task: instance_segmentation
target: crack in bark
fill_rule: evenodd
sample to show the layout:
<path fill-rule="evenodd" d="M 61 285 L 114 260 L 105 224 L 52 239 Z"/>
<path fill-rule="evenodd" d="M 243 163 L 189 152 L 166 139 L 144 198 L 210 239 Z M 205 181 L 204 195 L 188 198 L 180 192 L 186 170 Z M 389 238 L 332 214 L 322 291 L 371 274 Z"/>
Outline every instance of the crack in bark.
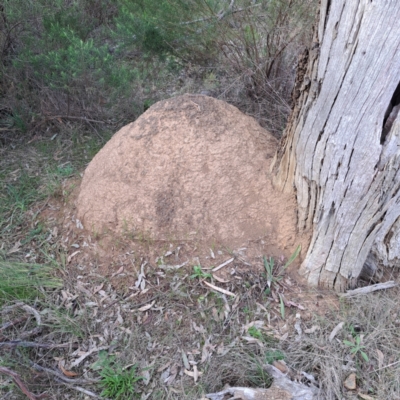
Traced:
<path fill-rule="evenodd" d="M 400 108 L 400 81 L 393 94 L 388 106 L 383 120 L 381 137 L 380 140 L 380 144 L 383 145 L 399 112 Z"/>
<path fill-rule="evenodd" d="M 356 28 L 355 29 L 353 35 L 349 44 L 353 44 L 355 41 L 355 40 L 359 33 L 361 24 L 364 17 L 364 9 L 363 5 L 359 2 L 358 8 L 354 16 L 353 21 L 351 25 Z M 361 7 L 361 16 L 358 20 L 358 23 L 355 23 L 356 20 L 360 9 Z"/>
<path fill-rule="evenodd" d="M 347 163 L 347 170 L 346 174 L 344 178 L 345 182 L 347 179 L 348 174 L 350 171 L 350 165 L 354 152 L 354 144 L 353 142 L 353 147 L 351 151 L 350 156 Z M 351 183 L 352 185 L 353 181 L 353 179 Z"/>
<path fill-rule="evenodd" d="M 326 9 L 324 24 L 323 30 L 324 32 L 326 31 L 326 27 L 328 22 L 329 16 L 331 5 L 331 0 L 327 0 Z"/>

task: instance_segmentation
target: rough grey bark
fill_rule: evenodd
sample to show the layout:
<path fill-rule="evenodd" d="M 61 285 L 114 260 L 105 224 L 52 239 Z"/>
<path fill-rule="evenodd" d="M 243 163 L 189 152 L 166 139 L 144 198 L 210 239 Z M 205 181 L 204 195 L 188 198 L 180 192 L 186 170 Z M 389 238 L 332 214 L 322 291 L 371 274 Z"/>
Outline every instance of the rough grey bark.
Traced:
<path fill-rule="evenodd" d="M 334 1 L 322 0 L 318 24 L 311 49 L 302 55 L 299 64 L 298 82 L 294 91 L 295 106 L 285 133 L 282 149 L 276 156 L 276 184 L 288 192 L 295 190 L 298 203 L 298 230 L 312 232 L 310 246 L 301 267 L 311 284 L 332 287 L 340 291 L 353 283 L 359 277 L 368 258 L 364 272 L 374 273 L 379 262 L 390 264 L 400 257 L 400 222 L 395 223 L 400 215 L 400 116 L 398 112 L 400 101 L 400 2 L 396 0 L 338 0 Z"/>

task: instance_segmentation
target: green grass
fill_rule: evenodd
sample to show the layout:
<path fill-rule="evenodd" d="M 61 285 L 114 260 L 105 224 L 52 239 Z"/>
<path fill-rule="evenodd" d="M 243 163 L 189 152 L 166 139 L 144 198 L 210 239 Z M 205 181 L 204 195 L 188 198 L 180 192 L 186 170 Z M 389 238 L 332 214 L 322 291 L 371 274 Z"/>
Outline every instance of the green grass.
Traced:
<path fill-rule="evenodd" d="M 33 202 L 40 200 L 44 197 L 39 191 L 39 185 L 40 179 L 36 176 L 30 176 L 27 171 L 23 171 L 18 179 L 13 182 L 3 182 L 3 194 L 0 198 L 0 233 L 4 230 L 9 231 L 16 225 L 22 222 L 23 216 Z"/>
<path fill-rule="evenodd" d="M 247 378 L 250 383 L 255 387 L 260 388 L 266 388 L 270 387 L 272 383 L 272 379 L 268 373 L 264 370 L 263 364 L 257 357 L 253 357 L 252 361 L 251 366 L 247 372 Z"/>
<path fill-rule="evenodd" d="M 301 250 L 301 246 L 299 245 L 291 256 L 286 263 L 282 266 L 276 264 L 274 258 L 270 257 L 268 260 L 264 255 L 263 260 L 264 268 L 267 281 L 268 288 L 266 288 L 266 294 L 270 293 L 272 286 L 276 285 L 283 278 L 285 271 L 293 262 L 298 256 Z M 284 309 L 282 313 L 284 319 Z"/>
<path fill-rule="evenodd" d="M 12 300 L 29 300 L 37 298 L 41 295 L 40 288 L 54 289 L 62 287 L 62 282 L 58 278 L 54 277 L 54 267 L 38 264 L 32 264 L 6 260 L 0 255 L 0 304 L 6 303 Z"/>
<path fill-rule="evenodd" d="M 99 358 L 97 362 L 92 365 L 92 369 L 99 370 L 99 374 L 101 378 L 99 386 L 103 389 L 101 395 L 101 396 L 110 399 L 121 400 L 137 398 L 138 394 L 137 389 L 137 385 L 143 378 L 139 376 L 137 371 L 138 367 L 137 364 L 123 368 L 116 360 L 114 356 L 109 356 L 106 351 L 101 351 L 99 354 Z"/>

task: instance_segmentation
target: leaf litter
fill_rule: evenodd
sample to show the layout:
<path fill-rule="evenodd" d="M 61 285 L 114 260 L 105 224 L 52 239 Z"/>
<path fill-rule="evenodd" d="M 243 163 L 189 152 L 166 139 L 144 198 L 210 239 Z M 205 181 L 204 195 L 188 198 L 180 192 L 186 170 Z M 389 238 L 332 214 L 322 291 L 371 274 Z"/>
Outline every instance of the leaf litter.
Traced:
<path fill-rule="evenodd" d="M 214 270 L 212 264 L 220 266 L 219 275 L 208 281 L 189 280 L 194 256 L 189 256 L 185 243 L 163 252 L 159 261 L 151 263 L 158 258 L 127 248 L 116 257 L 114 253 L 106 269 L 97 267 L 86 255 L 88 250 L 99 250 L 98 244 L 87 237 L 78 240 L 71 232 L 67 240 L 80 245 L 80 253 L 71 252 L 65 256 L 69 265 L 64 287 L 51 293 L 55 310 L 48 310 L 39 303 L 34 306 L 26 304 L 39 312 L 44 330 L 34 340 L 39 345 L 43 337 L 62 356 L 63 364 L 55 364 L 51 349 L 46 356 L 31 349 L 29 355 L 36 365 L 62 375 L 73 382 L 50 382 L 59 393 L 82 393 L 82 389 L 94 394 L 98 393 L 95 382 L 98 377 L 97 370 L 91 368 L 103 351 L 125 366 L 140 363 L 140 373 L 145 379 L 139 384 L 142 398 L 151 398 L 157 393 L 165 392 L 165 398 L 188 399 L 204 397 L 206 392 L 218 391 L 227 384 L 253 386 L 249 373 L 269 352 L 282 351 L 288 359 L 287 363 L 298 366 L 298 374 L 309 381 L 318 377 L 313 370 L 301 365 L 292 346 L 301 347 L 308 337 L 317 345 L 316 339 L 326 329 L 310 317 L 310 309 L 323 305 L 323 300 L 301 295 L 304 290 L 289 274 L 266 294 L 266 279 L 262 273 L 262 257 L 247 259 L 244 250 L 234 251 L 235 257 L 226 258 L 226 252 L 208 251 L 208 260 L 198 256 L 196 261 L 206 269 Z M 27 326 L 16 325 L 19 330 L 5 331 L 7 339 L 18 340 L 24 332 L 34 331 L 35 315 L 20 307 L 6 313 L 6 320 L 16 320 L 19 312 L 33 317 Z M 72 333 L 62 336 L 53 328 L 60 320 L 60 312 L 65 314 Z M 394 362 L 376 351 L 376 368 L 384 368 Z M 30 389 L 38 393 L 49 383 L 44 379 L 36 382 L 27 381 Z M 261 338 L 250 336 L 247 330 L 253 326 L 261 332 Z M 63 336 L 69 344 L 69 349 L 56 347 Z M 280 298 L 284 299 L 285 317 L 281 315 Z M 60 230 L 57 237 L 66 239 L 64 231 Z M 327 387 L 322 380 L 319 385 Z M 343 334 L 339 330 L 335 337 Z M 308 358 L 302 353 L 303 361 Z"/>

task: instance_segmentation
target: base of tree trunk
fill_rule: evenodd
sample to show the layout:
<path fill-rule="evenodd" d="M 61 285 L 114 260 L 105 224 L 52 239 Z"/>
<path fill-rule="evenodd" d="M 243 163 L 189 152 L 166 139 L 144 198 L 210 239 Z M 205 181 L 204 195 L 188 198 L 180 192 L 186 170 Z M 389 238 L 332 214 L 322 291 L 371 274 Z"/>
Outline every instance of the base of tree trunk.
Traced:
<path fill-rule="evenodd" d="M 312 47 L 300 57 L 297 82 L 293 93 L 294 109 L 284 134 L 282 149 L 277 153 L 275 165 L 276 177 L 275 182 L 284 192 L 296 192 L 298 207 L 298 232 L 313 231 L 311 242 L 301 268 L 310 284 L 328 287 L 341 291 L 356 285 L 358 277 L 377 277 L 380 266 L 398 266 L 400 257 L 400 126 L 400 60 L 398 50 L 400 46 L 400 7 L 398 2 L 347 1 L 343 0 L 334 1 L 321 0 L 319 23 L 314 35 Z"/>

